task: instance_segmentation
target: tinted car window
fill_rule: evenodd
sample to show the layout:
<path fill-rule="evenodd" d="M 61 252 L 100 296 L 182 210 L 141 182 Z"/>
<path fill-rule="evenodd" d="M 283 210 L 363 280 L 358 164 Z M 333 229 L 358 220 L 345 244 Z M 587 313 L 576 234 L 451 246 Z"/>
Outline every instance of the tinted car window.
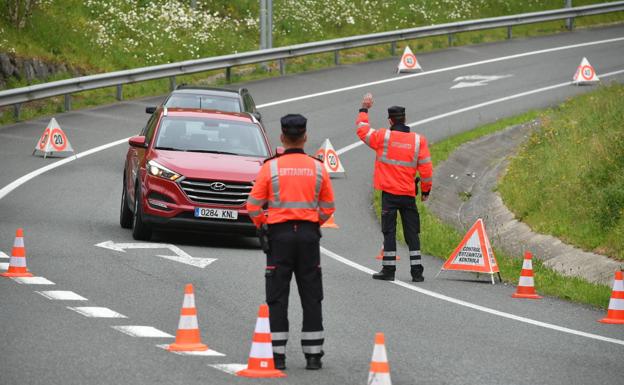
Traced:
<path fill-rule="evenodd" d="M 229 112 L 241 112 L 240 104 L 237 98 L 225 97 L 210 95 L 211 96 L 180 93 L 176 94 L 174 93 L 167 100 L 164 105 L 171 108 L 198 108 L 219 110 Z"/>
<path fill-rule="evenodd" d="M 226 153 L 238 155 L 264 157 L 268 156 L 264 139 L 257 125 L 249 123 L 215 119 L 180 117 L 166 117 L 162 120 L 156 141 L 156 148 L 181 151 L 188 151 Z"/>
<path fill-rule="evenodd" d="M 143 130 L 142 129 L 141 135 L 146 137 L 146 143 L 150 143 L 151 140 L 154 134 L 155 129 L 158 119 L 159 115 L 155 113 L 151 116 Z"/>

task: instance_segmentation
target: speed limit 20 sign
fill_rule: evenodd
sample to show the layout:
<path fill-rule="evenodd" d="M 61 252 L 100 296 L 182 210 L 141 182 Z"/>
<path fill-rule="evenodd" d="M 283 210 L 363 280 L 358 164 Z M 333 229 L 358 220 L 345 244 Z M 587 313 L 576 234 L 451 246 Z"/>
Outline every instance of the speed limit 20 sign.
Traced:
<path fill-rule="evenodd" d="M 74 153 L 73 149 L 64 131 L 60 127 L 57 121 L 53 118 L 52 118 L 37 142 L 33 151 L 33 155 L 43 156 L 44 158 L 51 157 L 63 157 L 68 156 Z"/>

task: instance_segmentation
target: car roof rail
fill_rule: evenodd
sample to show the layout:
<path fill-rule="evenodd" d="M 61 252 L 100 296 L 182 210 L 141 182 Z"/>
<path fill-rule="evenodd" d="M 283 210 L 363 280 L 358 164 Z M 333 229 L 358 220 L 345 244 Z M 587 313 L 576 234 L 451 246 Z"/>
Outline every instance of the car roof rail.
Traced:
<path fill-rule="evenodd" d="M 189 89 L 210 90 L 227 92 L 231 92 L 234 93 L 238 91 L 230 89 L 227 88 L 215 87 L 196 85 L 192 85 L 184 83 L 177 86 L 175 90 Z"/>

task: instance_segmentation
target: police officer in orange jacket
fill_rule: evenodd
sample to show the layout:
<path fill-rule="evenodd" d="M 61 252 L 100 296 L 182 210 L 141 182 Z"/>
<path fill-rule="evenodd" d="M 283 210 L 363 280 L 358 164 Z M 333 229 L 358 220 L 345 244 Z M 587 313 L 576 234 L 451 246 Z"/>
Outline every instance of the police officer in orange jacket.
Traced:
<path fill-rule="evenodd" d="M 324 334 L 321 303 L 323 296 L 320 256 L 320 225 L 329 219 L 335 211 L 333 192 L 329 177 L 321 161 L 305 154 L 303 147 L 306 141 L 306 118 L 298 114 L 290 114 L 281 118 L 282 133 L 280 138 L 285 148 L 284 153 L 266 160 L 258 175 L 247 202 L 250 217 L 261 232 L 268 232 L 268 244 L 266 273 L 266 301 L 269 306 L 275 367 L 279 369 L 285 369 L 285 349 L 288 338 L 288 304 L 291 276 L 295 274 L 303 312 L 303 322 L 301 339 L 302 349 L 307 361 L 306 369 L 320 369 L 322 365 Z M 263 208 L 267 206 L 266 214 Z"/>
<path fill-rule="evenodd" d="M 372 274 L 374 279 L 387 280 L 394 280 L 396 268 L 396 230 L 397 210 L 401 215 L 404 233 L 409 249 L 412 281 L 417 282 L 424 281 L 420 247 L 420 225 L 419 214 L 414 200 L 418 192 L 416 173 L 420 175 L 422 201 L 427 201 L 432 185 L 432 165 L 426 137 L 410 131 L 410 127 L 405 124 L 405 108 L 398 106 L 388 107 L 388 120 L 390 128 L 372 129 L 369 124 L 368 110 L 373 104 L 373 96 L 369 93 L 364 96 L 357 120 L 357 136 L 376 152 L 374 176 L 374 188 L 382 191 L 382 207 L 381 211 L 382 231 L 384 238 L 382 269 L 379 273 Z"/>

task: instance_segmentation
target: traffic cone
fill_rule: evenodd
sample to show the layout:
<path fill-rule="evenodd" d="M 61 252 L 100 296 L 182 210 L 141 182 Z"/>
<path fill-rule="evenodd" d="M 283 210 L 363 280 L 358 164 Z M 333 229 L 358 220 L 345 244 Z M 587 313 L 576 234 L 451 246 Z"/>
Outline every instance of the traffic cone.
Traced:
<path fill-rule="evenodd" d="M 599 320 L 599 322 L 611 324 L 624 324 L 624 288 L 623 271 L 616 271 L 615 276 L 612 292 L 608 308 L 608 312 L 606 317 Z"/>
<path fill-rule="evenodd" d="M 195 304 L 194 292 L 192 284 L 186 284 L 184 298 L 175 342 L 166 347 L 168 351 L 204 351 L 208 350 L 208 346 L 201 343 L 201 339 L 197 316 L 197 310 Z"/>
<path fill-rule="evenodd" d="M 332 215 L 326 222 L 321 225 L 322 228 L 339 228 L 339 226 L 335 223 L 333 213 Z"/>
<path fill-rule="evenodd" d="M 1 276 L 8 277 L 31 277 L 34 275 L 28 271 L 26 263 L 26 253 L 24 244 L 23 233 L 23 229 L 19 227 L 16 231 L 16 234 L 8 268 L 7 272 L 0 274 Z"/>
<path fill-rule="evenodd" d="M 286 374 L 279 370 L 275 369 L 273 354 L 272 342 L 269 319 L 269 309 L 267 304 L 262 304 L 259 308 L 258 316 L 253 337 L 251 349 L 247 368 L 239 371 L 235 374 L 238 376 L 257 378 L 286 377 Z"/>
<path fill-rule="evenodd" d="M 519 298 L 538 299 L 543 298 L 535 292 L 534 285 L 533 273 L 532 264 L 532 254 L 528 251 L 526 251 L 520 276 L 519 281 L 516 292 L 511 296 L 514 298 Z"/>
<path fill-rule="evenodd" d="M 384 333 L 376 333 L 375 338 L 375 343 L 370 368 L 367 385 L 391 385 L 390 371 L 386 351 L 384 337 Z"/>
<path fill-rule="evenodd" d="M 379 253 L 376 257 L 377 260 L 383 260 L 383 250 L 384 252 L 383 244 L 382 246 Z M 397 253 L 396 258 L 396 260 L 400 260 L 401 259 L 399 255 Z"/>

